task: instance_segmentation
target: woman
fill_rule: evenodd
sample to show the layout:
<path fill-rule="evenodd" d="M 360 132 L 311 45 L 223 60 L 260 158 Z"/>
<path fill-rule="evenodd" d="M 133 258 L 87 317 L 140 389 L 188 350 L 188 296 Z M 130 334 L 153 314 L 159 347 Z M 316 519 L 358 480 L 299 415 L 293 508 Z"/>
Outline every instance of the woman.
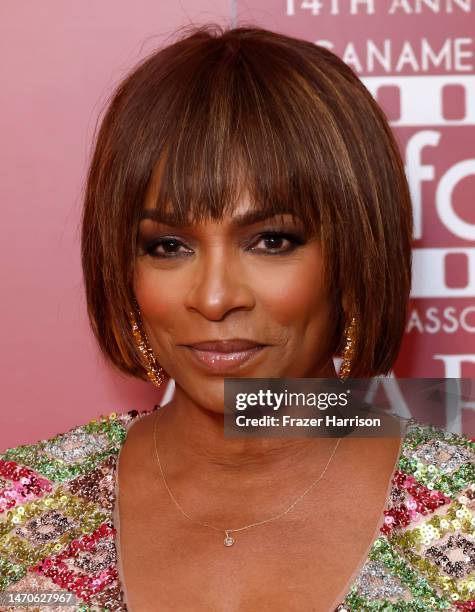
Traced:
<path fill-rule="evenodd" d="M 77 596 L 76 610 L 191 611 L 475 610 L 474 495 L 473 443 L 466 437 L 410 421 L 403 438 L 231 438 L 223 436 L 224 378 L 321 378 L 370 377 L 390 372 L 403 337 L 410 283 L 412 221 L 410 198 L 400 154 L 384 115 L 352 70 L 332 53 L 311 43 L 250 26 L 222 31 L 217 25 L 194 29 L 145 60 L 119 85 L 102 122 L 88 176 L 82 228 L 82 258 L 90 324 L 104 355 L 118 370 L 161 386 L 169 379 L 175 380 L 175 396 L 157 411 L 110 414 L 34 445 L 11 448 L 2 455 L 0 473 L 5 482 L 1 510 L 0 585 L 5 592 L 60 591 Z M 333 357 L 344 357 L 337 375 Z"/>

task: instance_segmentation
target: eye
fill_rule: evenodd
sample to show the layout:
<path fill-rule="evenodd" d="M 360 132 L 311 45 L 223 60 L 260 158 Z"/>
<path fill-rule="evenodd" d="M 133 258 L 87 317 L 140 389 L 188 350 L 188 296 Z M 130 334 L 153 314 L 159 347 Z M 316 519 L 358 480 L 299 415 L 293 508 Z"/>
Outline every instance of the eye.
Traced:
<path fill-rule="evenodd" d="M 265 255 L 283 255 L 288 254 L 295 250 L 298 246 L 306 242 L 304 238 L 295 234 L 289 232 L 275 231 L 266 231 L 259 234 L 253 244 L 256 245 L 263 243 L 264 247 L 252 246 L 248 250 Z M 175 259 L 188 257 L 194 254 L 194 251 L 186 246 L 180 239 L 172 236 L 158 238 L 144 245 L 143 249 L 146 254 L 153 258 L 160 259 Z"/>
<path fill-rule="evenodd" d="M 264 243 L 265 247 L 263 248 L 258 248 L 254 247 L 250 250 L 265 253 L 263 254 L 274 255 L 286 254 L 293 251 L 300 245 L 304 244 L 305 240 L 299 236 L 288 232 L 269 231 L 260 234 L 257 244 Z"/>
<path fill-rule="evenodd" d="M 186 256 L 193 254 L 191 250 L 180 251 L 180 247 L 185 246 L 182 241 L 173 237 L 161 238 L 153 241 L 144 247 L 145 252 L 152 257 L 159 258 L 174 258 Z"/>

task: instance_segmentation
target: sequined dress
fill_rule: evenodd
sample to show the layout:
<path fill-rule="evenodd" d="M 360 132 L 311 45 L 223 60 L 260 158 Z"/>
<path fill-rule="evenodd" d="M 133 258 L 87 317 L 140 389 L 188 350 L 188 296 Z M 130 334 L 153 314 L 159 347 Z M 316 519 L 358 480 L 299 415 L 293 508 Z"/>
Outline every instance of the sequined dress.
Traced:
<path fill-rule="evenodd" d="M 127 610 L 118 553 L 118 529 L 114 522 L 117 496 L 117 459 L 130 427 L 137 419 L 151 413 L 132 410 L 126 413 L 111 413 L 38 443 L 10 448 L 0 455 L 0 596 L 5 598 L 16 594 L 57 592 L 73 594 L 77 600 L 74 606 L 48 605 L 10 606 L 3 601 L 0 610 L 55 611 L 99 611 L 122 612 Z M 467 437 L 420 423 L 412 419 L 406 429 L 376 537 L 372 543 L 366 558 L 356 570 L 345 598 L 334 610 L 401 612 L 435 610 L 469 611 L 475 608 L 475 442 Z"/>

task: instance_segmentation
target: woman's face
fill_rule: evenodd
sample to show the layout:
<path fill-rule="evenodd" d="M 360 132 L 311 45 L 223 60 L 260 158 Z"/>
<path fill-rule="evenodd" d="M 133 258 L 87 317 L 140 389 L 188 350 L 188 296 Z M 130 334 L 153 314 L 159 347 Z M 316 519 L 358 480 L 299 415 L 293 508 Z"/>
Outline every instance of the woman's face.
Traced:
<path fill-rule="evenodd" d="M 323 275 L 321 246 L 318 237 L 307 234 L 306 228 L 289 214 L 261 220 L 245 219 L 254 210 L 248 195 L 244 192 L 239 201 L 233 217 L 187 226 L 166 225 L 162 220 L 143 219 L 139 227 L 138 250 L 134 279 L 135 296 L 139 304 L 145 331 L 158 360 L 169 376 L 175 379 L 177 393 L 181 389 L 194 401 L 213 412 L 224 412 L 224 377 L 271 378 L 336 377 L 329 345 L 335 328 L 334 304 Z M 191 344 L 229 339 L 246 339 L 262 346 L 244 352 L 237 346 L 217 346 L 211 352 L 192 348 Z M 147 197 L 144 213 L 153 212 L 154 190 L 152 186 Z"/>

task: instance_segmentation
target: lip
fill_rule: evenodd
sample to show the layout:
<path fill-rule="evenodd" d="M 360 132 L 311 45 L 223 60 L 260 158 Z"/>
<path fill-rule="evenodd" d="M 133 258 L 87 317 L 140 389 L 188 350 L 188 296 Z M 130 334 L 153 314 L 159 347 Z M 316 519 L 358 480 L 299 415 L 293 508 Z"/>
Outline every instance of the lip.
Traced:
<path fill-rule="evenodd" d="M 263 344 L 250 339 L 236 338 L 232 338 L 226 339 L 199 342 L 187 345 L 195 349 L 202 351 L 210 351 L 218 353 L 229 353 L 245 351 L 252 349 L 259 346 L 264 346 Z"/>
<path fill-rule="evenodd" d="M 253 341 L 238 339 L 231 340 L 204 342 L 191 345 L 185 345 L 194 359 L 207 370 L 218 374 L 225 373 L 236 370 L 259 354 L 267 345 L 259 344 Z"/>

